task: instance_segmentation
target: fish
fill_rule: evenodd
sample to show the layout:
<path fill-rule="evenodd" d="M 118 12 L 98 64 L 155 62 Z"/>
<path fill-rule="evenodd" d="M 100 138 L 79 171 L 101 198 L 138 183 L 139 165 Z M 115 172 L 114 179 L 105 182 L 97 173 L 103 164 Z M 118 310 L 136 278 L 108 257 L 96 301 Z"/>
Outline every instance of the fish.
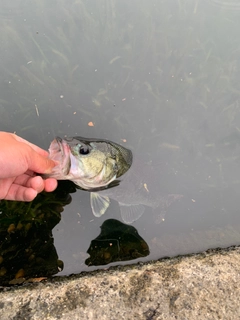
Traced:
<path fill-rule="evenodd" d="M 53 169 L 51 173 L 44 175 L 44 178 L 51 177 L 55 178 L 58 180 L 70 180 L 82 189 L 85 190 L 94 190 L 105 187 L 128 171 L 132 163 L 132 151 L 112 141 L 101 139 L 92 139 L 76 136 L 78 137 L 67 137 L 63 139 L 57 136 L 51 143 L 49 149 L 49 158 L 55 161 L 57 164 Z"/>
<path fill-rule="evenodd" d="M 158 213 L 158 223 L 163 222 L 167 208 L 174 202 L 182 198 L 182 195 L 168 192 L 161 187 L 162 183 L 158 184 L 160 179 L 157 174 L 158 170 L 146 164 L 142 164 L 138 159 L 133 159 L 132 151 L 112 141 L 101 139 L 94 139 L 79 137 L 72 137 L 64 138 L 56 137 L 51 143 L 49 149 L 49 158 L 58 163 L 47 177 L 53 177 L 59 180 L 70 180 L 76 184 L 79 188 L 90 192 L 90 204 L 92 212 L 95 217 L 101 217 L 108 209 L 113 199 L 119 203 L 121 217 L 124 223 L 131 224 L 142 216 L 147 207 Z"/>

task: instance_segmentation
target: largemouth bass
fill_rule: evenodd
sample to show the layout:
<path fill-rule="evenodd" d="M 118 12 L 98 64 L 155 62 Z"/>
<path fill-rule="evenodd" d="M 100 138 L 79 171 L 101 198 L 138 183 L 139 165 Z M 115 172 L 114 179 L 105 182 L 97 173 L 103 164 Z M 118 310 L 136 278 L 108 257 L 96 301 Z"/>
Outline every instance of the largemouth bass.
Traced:
<path fill-rule="evenodd" d="M 90 190 L 107 186 L 113 181 L 123 175 L 130 167 L 132 163 L 132 152 L 128 149 L 116 143 L 107 140 L 99 139 L 89 139 L 81 137 L 74 137 L 64 138 L 56 137 L 51 143 L 49 149 L 49 158 L 58 162 L 58 165 L 54 167 L 53 171 L 44 177 L 53 177 L 59 180 L 70 180 L 83 189 Z"/>
<path fill-rule="evenodd" d="M 117 201 L 119 205 L 122 219 L 125 223 L 129 224 L 139 219 L 144 212 L 146 207 L 149 207 L 156 211 L 159 217 L 159 223 L 163 218 L 168 206 L 173 202 L 181 198 L 183 195 L 168 193 L 159 186 L 159 179 L 156 174 L 155 168 L 147 165 L 140 165 L 138 160 L 133 161 L 132 151 L 116 143 L 107 140 L 93 139 L 88 139 L 80 137 L 65 138 L 63 139 L 56 137 L 52 142 L 49 149 L 49 157 L 59 163 L 48 177 L 54 177 L 59 180 L 70 180 L 83 189 L 90 191 L 90 202 L 92 211 L 95 217 L 99 217 L 105 213 L 110 205 L 112 199 Z M 121 180 L 119 178 L 124 175 Z"/>

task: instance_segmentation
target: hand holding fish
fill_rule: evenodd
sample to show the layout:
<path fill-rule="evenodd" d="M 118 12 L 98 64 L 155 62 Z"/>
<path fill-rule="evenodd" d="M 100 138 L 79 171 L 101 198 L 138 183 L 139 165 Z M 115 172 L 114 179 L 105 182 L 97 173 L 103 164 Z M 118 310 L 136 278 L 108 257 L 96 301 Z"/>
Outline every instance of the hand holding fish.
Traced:
<path fill-rule="evenodd" d="M 32 201 L 38 194 L 44 190 L 51 193 L 57 186 L 57 182 L 55 178 L 49 178 L 45 180 L 40 176 L 37 176 L 36 173 L 47 174 L 51 172 L 56 163 L 48 158 L 48 152 L 14 134 L 6 132 L 0 132 L 0 199 L 23 201 Z"/>

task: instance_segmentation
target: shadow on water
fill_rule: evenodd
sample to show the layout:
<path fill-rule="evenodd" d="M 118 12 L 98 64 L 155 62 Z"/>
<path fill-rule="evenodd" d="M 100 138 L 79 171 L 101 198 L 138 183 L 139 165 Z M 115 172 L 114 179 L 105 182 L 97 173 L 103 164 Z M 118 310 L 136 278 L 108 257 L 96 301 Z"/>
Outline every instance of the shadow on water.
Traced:
<path fill-rule="evenodd" d="M 29 203 L 2 200 L 0 203 L 0 256 L 0 280 L 1 284 L 12 284 L 24 282 L 24 280 L 33 277 L 49 276 L 58 272 L 63 269 L 63 262 L 58 259 L 58 255 L 54 246 L 54 240 L 52 236 L 52 229 L 58 224 L 61 219 L 61 214 L 63 207 L 71 202 L 71 196 L 68 194 L 76 189 L 69 184 L 70 187 L 63 190 L 59 187 L 54 193 L 45 193 L 39 194 L 35 200 Z"/>

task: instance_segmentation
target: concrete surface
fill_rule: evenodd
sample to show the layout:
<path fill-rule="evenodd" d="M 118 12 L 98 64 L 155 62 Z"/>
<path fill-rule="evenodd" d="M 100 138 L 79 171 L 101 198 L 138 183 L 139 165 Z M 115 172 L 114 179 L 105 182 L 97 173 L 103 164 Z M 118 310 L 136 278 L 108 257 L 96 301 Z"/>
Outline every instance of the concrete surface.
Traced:
<path fill-rule="evenodd" d="M 236 247 L 223 250 L 214 250 L 195 255 L 168 259 L 146 264 L 113 268 L 105 271 L 100 271 L 71 277 L 57 278 L 41 283 L 9 288 L 1 288 L 0 297 L 0 320 L 61 319 L 71 320 L 78 319 L 109 319 L 113 320 L 126 319 L 142 319 L 146 320 L 163 319 L 240 319 L 240 248 Z"/>

